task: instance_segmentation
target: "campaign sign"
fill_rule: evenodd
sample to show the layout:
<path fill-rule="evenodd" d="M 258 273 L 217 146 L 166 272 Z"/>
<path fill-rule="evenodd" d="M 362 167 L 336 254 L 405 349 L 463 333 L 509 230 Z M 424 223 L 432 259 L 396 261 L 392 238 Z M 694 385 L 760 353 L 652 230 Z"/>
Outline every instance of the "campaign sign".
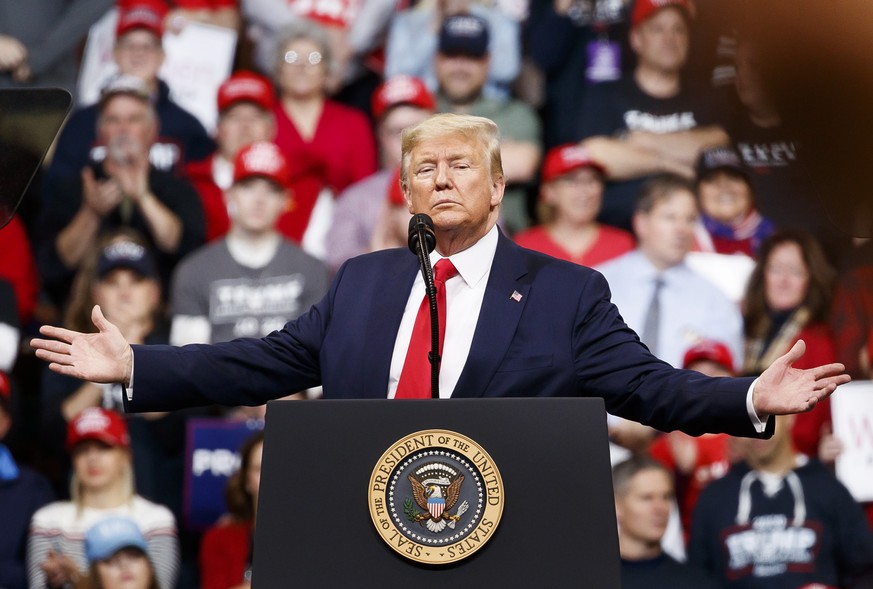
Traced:
<path fill-rule="evenodd" d="M 841 386 L 831 398 L 833 429 L 834 435 L 843 442 L 844 448 L 836 462 L 836 473 L 839 479 L 849 490 L 857 501 L 864 502 L 873 501 L 873 381 L 857 381 Z"/>
<path fill-rule="evenodd" d="M 189 528 L 202 530 L 214 524 L 218 518 L 226 512 L 225 491 L 228 479 L 239 467 L 240 463 L 239 449 L 246 439 L 263 428 L 263 421 L 257 420 L 242 421 L 217 418 L 195 418 L 188 421 L 187 430 L 186 464 L 184 486 L 184 515 Z"/>

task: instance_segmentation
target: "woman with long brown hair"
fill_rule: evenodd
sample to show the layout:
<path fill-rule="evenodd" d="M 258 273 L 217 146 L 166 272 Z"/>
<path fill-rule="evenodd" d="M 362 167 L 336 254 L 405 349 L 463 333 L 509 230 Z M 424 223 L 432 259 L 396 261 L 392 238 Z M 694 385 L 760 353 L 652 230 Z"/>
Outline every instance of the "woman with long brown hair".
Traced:
<path fill-rule="evenodd" d="M 835 274 L 816 239 L 805 232 L 782 230 L 771 235 L 762 245 L 756 266 L 749 280 L 744 305 L 745 356 L 742 371 L 748 375 L 759 375 L 777 358 L 787 352 L 801 338 L 806 344 L 806 354 L 793 365 L 802 369 L 836 361 L 833 343 L 827 320 Z M 814 456 L 819 455 L 819 444 L 830 426 L 830 407 L 827 398 L 812 411 L 798 415 L 793 430 L 794 444 L 799 451 Z M 834 456 L 821 456 L 832 460 Z"/>
<path fill-rule="evenodd" d="M 201 546 L 200 555 L 201 589 L 250 589 L 252 546 L 258 501 L 264 435 L 261 431 L 254 434 L 245 441 L 240 450 L 241 466 L 229 479 L 226 490 L 227 515 L 205 533 Z"/>

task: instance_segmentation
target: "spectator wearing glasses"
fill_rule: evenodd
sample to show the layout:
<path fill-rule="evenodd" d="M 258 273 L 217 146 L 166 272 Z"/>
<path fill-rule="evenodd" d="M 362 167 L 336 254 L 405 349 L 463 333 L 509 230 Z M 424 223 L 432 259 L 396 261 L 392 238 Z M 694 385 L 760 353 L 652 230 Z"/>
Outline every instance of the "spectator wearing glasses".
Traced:
<path fill-rule="evenodd" d="M 288 27 L 280 39 L 276 63 L 275 80 L 279 95 L 274 111 L 277 128 L 275 142 L 283 152 L 290 165 L 292 180 L 290 187 L 294 200 L 293 215 L 286 218 L 280 230 L 291 239 L 301 243 L 306 250 L 322 260 L 325 256 L 325 236 L 331 224 L 334 197 L 351 184 L 368 176 L 377 170 L 375 142 L 369 122 L 363 113 L 329 99 L 326 86 L 332 62 L 332 56 L 328 36 L 323 28 L 309 21 L 301 21 Z"/>

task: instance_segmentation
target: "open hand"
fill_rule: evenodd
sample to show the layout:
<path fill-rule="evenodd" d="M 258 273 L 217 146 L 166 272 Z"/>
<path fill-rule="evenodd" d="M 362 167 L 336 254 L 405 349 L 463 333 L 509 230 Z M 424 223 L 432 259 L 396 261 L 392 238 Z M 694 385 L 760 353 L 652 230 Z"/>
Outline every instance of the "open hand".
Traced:
<path fill-rule="evenodd" d="M 799 340 L 790 350 L 770 365 L 761 375 L 755 385 L 753 393 L 753 403 L 755 411 L 762 420 L 772 415 L 791 414 L 805 412 L 813 409 L 818 402 L 828 397 L 839 385 L 848 383 L 851 379 L 845 372 L 845 365 L 836 363 L 803 370 L 791 366 L 805 354 L 806 346 L 804 340 Z"/>
<path fill-rule="evenodd" d="M 98 383 L 120 383 L 129 386 L 132 367 L 132 351 L 129 344 L 116 326 L 105 318 L 99 306 L 95 305 L 92 311 L 92 320 L 99 333 L 86 334 L 52 326 L 41 326 L 40 333 L 52 339 L 33 339 L 30 344 L 35 348 L 37 357 L 48 362 L 51 370 L 60 374 Z"/>

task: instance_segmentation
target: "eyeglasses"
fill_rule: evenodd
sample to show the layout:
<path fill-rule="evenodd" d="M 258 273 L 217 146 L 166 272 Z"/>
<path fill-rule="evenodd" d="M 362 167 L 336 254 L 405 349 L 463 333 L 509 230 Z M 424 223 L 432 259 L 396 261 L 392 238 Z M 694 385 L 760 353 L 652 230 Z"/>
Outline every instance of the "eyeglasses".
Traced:
<path fill-rule="evenodd" d="M 285 63 L 292 65 L 297 65 L 307 67 L 313 67 L 318 65 L 322 62 L 323 58 L 322 54 L 317 51 L 313 51 L 308 54 L 308 56 L 299 54 L 295 50 L 290 50 L 285 53 L 284 58 Z"/>

